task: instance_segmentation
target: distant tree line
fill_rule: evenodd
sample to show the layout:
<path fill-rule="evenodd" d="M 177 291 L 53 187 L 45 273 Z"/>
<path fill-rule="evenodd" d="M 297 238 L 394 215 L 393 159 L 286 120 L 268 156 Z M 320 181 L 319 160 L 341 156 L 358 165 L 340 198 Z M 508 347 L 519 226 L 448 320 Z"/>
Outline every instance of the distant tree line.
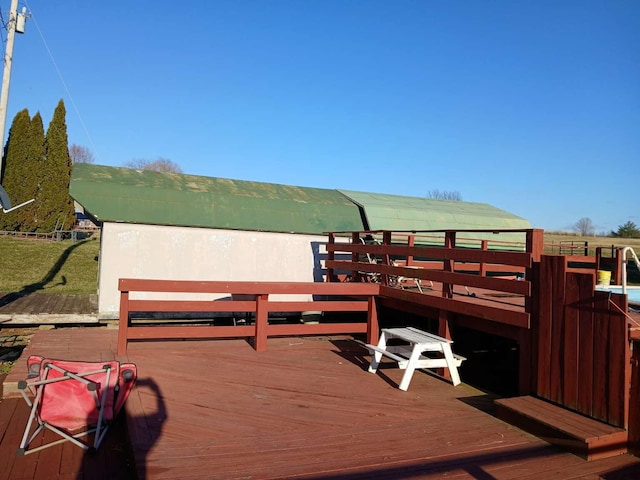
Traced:
<path fill-rule="evenodd" d="M 427 192 L 427 198 L 439 200 L 462 201 L 462 195 L 457 191 L 442 191 L 438 189 L 434 189 Z"/>
<path fill-rule="evenodd" d="M 622 238 L 640 238 L 640 231 L 634 222 L 629 221 L 624 224 L 618 226 L 618 229 L 609 233 L 609 237 Z M 584 236 L 592 236 L 595 232 L 595 228 L 591 219 L 587 217 L 583 217 L 574 224 L 574 230 Z"/>
<path fill-rule="evenodd" d="M 160 157 L 154 160 L 140 159 L 132 160 L 125 165 L 128 168 L 139 170 L 146 170 L 164 173 L 182 173 L 182 170 L 180 166 L 171 160 Z"/>
<path fill-rule="evenodd" d="M 65 103 L 60 99 L 45 135 L 42 118 L 39 112 L 31 118 L 27 109 L 18 112 L 12 123 L 4 150 L 4 159 L 0 175 L 1 183 L 15 205 L 33 198 L 34 202 L 19 209 L 0 216 L 0 230 L 49 233 L 55 230 L 68 230 L 75 224 L 75 214 L 73 201 L 69 195 L 69 187 L 72 165 L 68 147 Z"/>

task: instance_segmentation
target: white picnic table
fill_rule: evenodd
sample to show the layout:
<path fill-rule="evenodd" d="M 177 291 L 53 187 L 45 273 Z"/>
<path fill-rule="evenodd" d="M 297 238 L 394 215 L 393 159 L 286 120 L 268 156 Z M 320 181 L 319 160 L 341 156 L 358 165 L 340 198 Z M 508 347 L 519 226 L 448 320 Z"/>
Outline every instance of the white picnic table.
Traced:
<path fill-rule="evenodd" d="M 415 369 L 430 368 L 445 368 L 449 370 L 452 382 L 454 386 L 460 383 L 458 368 L 465 358 L 452 352 L 451 345 L 454 341 L 412 327 L 386 328 L 382 330 L 378 345 L 364 344 L 368 349 L 374 353 L 368 371 L 375 374 L 384 355 L 398 363 L 398 368 L 406 370 L 398 388 L 406 392 L 411 381 Z M 387 345 L 389 339 L 399 339 L 406 343 L 400 345 Z M 443 356 L 436 358 L 423 354 L 427 352 L 440 352 Z"/>

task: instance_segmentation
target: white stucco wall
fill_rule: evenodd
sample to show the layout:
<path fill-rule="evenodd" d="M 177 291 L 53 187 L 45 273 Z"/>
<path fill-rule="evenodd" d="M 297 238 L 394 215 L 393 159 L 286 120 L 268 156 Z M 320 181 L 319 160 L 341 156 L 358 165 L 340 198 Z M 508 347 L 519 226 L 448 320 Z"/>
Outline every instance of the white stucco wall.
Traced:
<path fill-rule="evenodd" d="M 131 224 L 104 223 L 102 228 L 99 279 L 99 314 L 101 318 L 117 318 L 119 309 L 118 279 L 123 278 L 186 280 L 271 281 L 298 281 L 303 282 L 322 281 L 322 270 L 326 253 L 327 236 L 321 236 L 173 227 Z M 162 298 L 181 298 L 164 294 Z"/>

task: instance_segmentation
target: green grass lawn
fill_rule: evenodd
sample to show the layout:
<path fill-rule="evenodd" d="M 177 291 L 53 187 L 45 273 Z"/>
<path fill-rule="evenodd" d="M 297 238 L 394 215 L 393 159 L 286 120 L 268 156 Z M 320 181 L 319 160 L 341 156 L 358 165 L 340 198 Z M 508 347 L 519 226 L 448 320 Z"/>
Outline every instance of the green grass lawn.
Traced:
<path fill-rule="evenodd" d="M 100 243 L 97 233 L 86 239 L 78 241 L 67 240 L 59 241 L 17 238 L 5 236 L 0 237 L 0 292 L 38 291 L 48 293 L 83 294 L 97 294 L 98 259 Z"/>
<path fill-rule="evenodd" d="M 97 294 L 98 257 L 100 245 L 98 233 L 82 241 L 65 240 L 56 242 L 51 240 L 17 238 L 5 236 L 0 236 L 0 293 L 22 292 L 36 292 L 74 294 Z M 24 334 L 24 329 L 14 330 L 0 327 L 0 376 L 8 373 L 20 353 L 28 341 L 29 336 Z"/>

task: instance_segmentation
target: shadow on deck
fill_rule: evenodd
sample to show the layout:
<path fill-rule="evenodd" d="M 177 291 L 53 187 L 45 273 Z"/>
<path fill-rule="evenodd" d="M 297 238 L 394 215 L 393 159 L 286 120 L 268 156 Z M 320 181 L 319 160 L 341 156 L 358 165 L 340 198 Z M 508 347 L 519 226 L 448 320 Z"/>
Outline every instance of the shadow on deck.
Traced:
<path fill-rule="evenodd" d="M 315 480 L 432 478 L 453 477 L 484 479 L 584 478 L 598 476 L 608 479 L 639 478 L 640 459 L 626 454 L 590 462 L 560 450 L 494 417 L 492 397 L 463 383 L 457 387 L 427 372 L 417 372 L 407 393 L 396 388 L 403 372 L 384 364 L 376 375 L 367 373 L 369 353 L 348 336 L 270 338 L 268 351 L 256 352 L 244 339 L 157 342 L 130 342 L 127 358 L 138 365 L 140 380 L 125 406 L 128 437 L 116 427 L 95 458 L 84 457 L 78 448 L 65 444 L 29 457 L 14 457 L 27 406 L 15 399 L 4 399 L 0 405 L 0 459 L 0 479 L 29 478 L 132 478 L 132 470 L 126 468 L 128 458 L 133 458 L 138 479 L 206 478 L 211 479 L 249 478 L 258 479 L 306 478 Z M 32 353 L 58 358 L 91 360 L 114 358 L 117 331 L 100 328 L 44 330 L 34 335 L 22 358 Z M 19 362 L 7 378 L 8 385 L 26 375 L 26 366 Z"/>

